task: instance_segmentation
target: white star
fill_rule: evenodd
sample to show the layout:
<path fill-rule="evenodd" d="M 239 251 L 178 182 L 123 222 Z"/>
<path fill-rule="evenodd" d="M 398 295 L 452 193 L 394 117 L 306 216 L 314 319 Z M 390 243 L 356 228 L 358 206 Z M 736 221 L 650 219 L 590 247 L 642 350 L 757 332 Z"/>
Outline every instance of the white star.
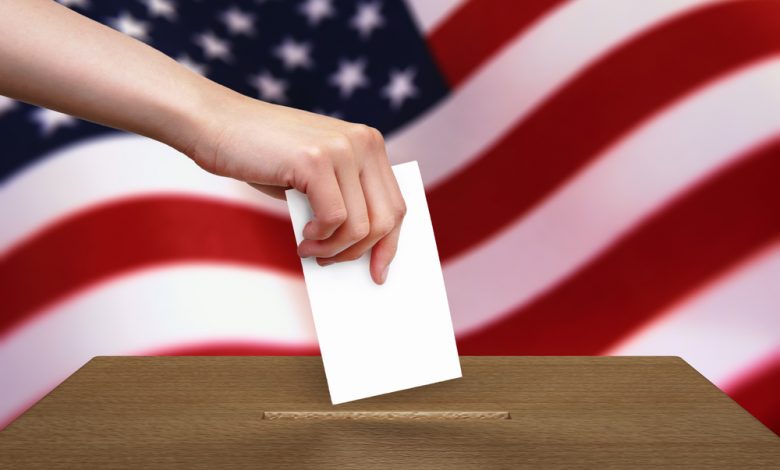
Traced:
<path fill-rule="evenodd" d="M 416 71 L 412 66 L 403 71 L 395 70 L 391 71 L 389 83 L 383 88 L 382 92 L 383 96 L 389 98 L 393 109 L 399 109 L 406 99 L 417 95 L 417 88 L 414 86 L 413 81 Z"/>
<path fill-rule="evenodd" d="M 229 63 L 232 59 L 232 56 L 228 42 L 218 37 L 209 31 L 196 36 L 194 42 L 202 48 L 205 57 L 210 60 L 215 59 L 219 59 Z"/>
<path fill-rule="evenodd" d="M 312 61 L 310 56 L 311 50 L 310 44 L 301 42 L 301 44 L 288 37 L 278 46 L 274 50 L 274 54 L 282 60 L 286 69 L 293 70 L 299 67 L 308 68 L 312 67 Z"/>
<path fill-rule="evenodd" d="M 149 12 L 149 15 L 155 17 L 162 17 L 170 21 L 174 21 L 177 16 L 175 3 L 170 0 L 142 0 Z"/>
<path fill-rule="evenodd" d="M 259 90 L 260 96 L 263 100 L 283 103 L 287 101 L 286 92 L 287 84 L 284 80 L 276 78 L 267 71 L 264 71 L 254 76 L 250 77 L 249 83 Z"/>
<path fill-rule="evenodd" d="M 149 25 L 145 22 L 137 20 L 131 15 L 128 12 L 124 11 L 116 18 L 110 19 L 109 22 L 111 26 L 123 33 L 130 36 L 143 41 L 147 41 L 149 38 L 148 34 L 149 32 Z"/>
<path fill-rule="evenodd" d="M 88 9 L 90 5 L 88 0 L 58 0 L 58 2 L 67 7 L 71 8 L 76 7 L 84 9 Z"/>
<path fill-rule="evenodd" d="M 340 63 L 339 70 L 331 76 L 331 83 L 339 88 L 343 97 L 349 97 L 359 87 L 364 87 L 368 85 L 368 80 L 364 71 L 366 64 L 364 59 L 360 59 L 350 62 L 343 59 Z"/>
<path fill-rule="evenodd" d="M 0 96 L 0 117 L 7 113 L 16 108 L 17 104 L 16 100 L 4 96 Z"/>
<path fill-rule="evenodd" d="M 44 108 L 38 108 L 32 111 L 32 118 L 40 127 L 41 132 L 44 136 L 48 137 L 61 127 L 73 127 L 76 123 L 76 118 L 59 112 Z"/>
<path fill-rule="evenodd" d="M 299 10 L 303 15 L 307 17 L 310 24 L 316 26 L 324 19 L 335 15 L 335 11 L 330 0 L 307 0 L 302 4 L 300 5 Z"/>
<path fill-rule="evenodd" d="M 351 26 L 357 29 L 360 33 L 361 37 L 365 39 L 369 37 L 374 30 L 384 24 L 384 19 L 381 14 L 380 10 L 381 6 L 380 2 L 375 1 L 370 3 L 362 3 L 358 5 L 356 14 L 353 17 L 350 22 Z"/>
<path fill-rule="evenodd" d="M 230 33 L 234 35 L 244 34 L 242 35 L 252 36 L 255 32 L 254 22 L 255 18 L 252 14 L 245 12 L 235 7 L 232 7 L 221 14 L 221 19 L 225 24 Z"/>
<path fill-rule="evenodd" d="M 192 60 L 187 54 L 183 54 L 176 59 L 178 63 L 195 72 L 201 75 L 206 76 L 208 69 L 205 64 L 201 64 Z"/>

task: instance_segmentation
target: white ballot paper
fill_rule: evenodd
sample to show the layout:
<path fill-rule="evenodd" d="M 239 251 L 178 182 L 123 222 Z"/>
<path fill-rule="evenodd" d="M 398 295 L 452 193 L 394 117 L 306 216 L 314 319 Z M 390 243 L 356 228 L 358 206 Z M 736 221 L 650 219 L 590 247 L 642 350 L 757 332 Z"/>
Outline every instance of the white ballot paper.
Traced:
<path fill-rule="evenodd" d="M 314 257 L 301 259 L 307 289 L 332 403 L 336 404 L 456 378 L 462 376 L 444 282 L 423 184 L 417 161 L 392 166 L 407 207 L 407 213 L 402 224 L 397 252 L 384 285 L 375 285 L 369 273 L 370 250 L 357 260 L 341 262 L 323 267 L 318 265 Z M 286 195 L 296 240 L 300 244 L 304 227 L 313 215 L 306 195 L 295 189 L 288 189 Z"/>

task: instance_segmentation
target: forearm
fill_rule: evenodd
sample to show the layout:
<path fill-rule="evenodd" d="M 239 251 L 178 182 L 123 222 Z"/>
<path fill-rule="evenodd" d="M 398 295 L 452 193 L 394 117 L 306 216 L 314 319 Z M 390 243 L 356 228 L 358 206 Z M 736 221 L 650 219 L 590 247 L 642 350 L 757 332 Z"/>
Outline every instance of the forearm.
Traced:
<path fill-rule="evenodd" d="M 166 143 L 185 152 L 210 117 L 204 111 L 218 103 L 232 98 L 235 93 L 189 70 L 162 53 L 145 44 L 69 10 L 51 0 L 1 0 L 0 5 L 0 94 L 83 118 L 97 123 L 147 136 Z"/>

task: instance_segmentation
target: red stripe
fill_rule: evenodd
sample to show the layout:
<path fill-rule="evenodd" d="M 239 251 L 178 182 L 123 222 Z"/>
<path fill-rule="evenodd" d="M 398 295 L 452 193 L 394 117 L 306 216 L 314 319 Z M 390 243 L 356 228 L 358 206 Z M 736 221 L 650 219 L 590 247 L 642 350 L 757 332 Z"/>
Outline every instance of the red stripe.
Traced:
<path fill-rule="evenodd" d="M 687 14 L 642 35 L 595 63 L 469 165 L 454 174 L 430 192 L 428 197 L 441 257 L 447 259 L 459 254 L 514 222 L 623 135 L 664 107 L 715 77 L 780 50 L 780 2 L 773 0 L 752 0 L 742 2 L 719 4 Z"/>
<path fill-rule="evenodd" d="M 0 317 L 0 334 L 7 331 L 29 314 L 77 290 L 110 276 L 151 265 L 163 263 L 189 261 L 214 261 L 245 264 L 280 270 L 287 273 L 302 275 L 300 261 L 296 253 L 296 245 L 290 221 L 224 202 L 192 197 L 158 196 L 119 201 L 94 208 L 61 221 L 28 240 L 0 261 L 0 283 L 2 287 L 3 313 Z"/>
<path fill-rule="evenodd" d="M 729 395 L 738 403 L 757 418 L 765 425 L 780 436 L 780 353 L 773 360 L 739 384 L 734 390 L 729 391 Z"/>
<path fill-rule="evenodd" d="M 507 43 L 517 36 L 532 24 L 541 16 L 563 2 L 563 0 L 472 0 L 462 4 L 443 22 L 438 25 L 428 36 L 427 42 L 440 70 L 451 87 L 457 87 L 482 64 L 486 62 Z"/>
<path fill-rule="evenodd" d="M 673 202 L 612 246 L 609 251 L 592 262 L 559 286 L 525 307 L 514 310 L 505 317 L 459 340 L 459 353 L 464 354 L 528 354 L 583 355 L 600 354 L 688 293 L 780 236 L 780 144 L 780 139 L 758 150 Z"/>

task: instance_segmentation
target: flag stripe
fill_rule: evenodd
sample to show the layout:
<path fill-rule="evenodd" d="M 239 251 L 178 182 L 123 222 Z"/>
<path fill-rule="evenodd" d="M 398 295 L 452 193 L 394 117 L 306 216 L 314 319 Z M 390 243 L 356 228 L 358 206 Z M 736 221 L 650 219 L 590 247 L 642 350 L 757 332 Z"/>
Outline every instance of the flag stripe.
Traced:
<path fill-rule="evenodd" d="M 669 355 L 682 357 L 708 379 L 717 385 L 723 387 L 740 380 L 740 376 L 754 364 L 774 352 L 780 343 L 780 296 L 764 295 L 773 290 L 780 279 L 780 237 L 767 248 L 760 250 L 738 265 L 700 288 L 686 294 L 683 299 L 657 315 L 645 326 L 635 331 L 621 343 L 609 349 L 605 354 L 634 356 L 653 355 Z"/>
<path fill-rule="evenodd" d="M 266 196 L 248 185 L 229 178 L 218 177 L 202 170 L 183 154 L 166 145 L 144 137 L 117 133 L 99 137 L 45 156 L 41 162 L 27 169 L 0 187 L 0 207 L 11 208 L 22 205 L 23 210 L 9 210 L 0 229 L 0 254 L 9 251 L 17 244 L 63 219 L 81 211 L 87 211 L 99 205 L 129 197 L 141 197 L 147 195 L 173 194 L 218 199 L 231 203 L 259 209 L 289 221 L 286 202 Z M 67 182 L 79 182 L 77 188 Z"/>
<path fill-rule="evenodd" d="M 0 264 L 0 283 L 6 292 L 3 316 L 0 320 L 0 335 L 8 331 L 27 314 L 104 278 L 155 264 L 193 260 L 230 262 L 257 266 L 301 276 L 301 265 L 296 253 L 296 244 L 289 221 L 269 216 L 254 210 L 220 201 L 182 196 L 164 195 L 125 200 L 106 204 L 72 216 L 32 238 L 8 255 Z"/>
<path fill-rule="evenodd" d="M 429 33 L 427 42 L 441 72 L 451 87 L 456 87 L 494 54 L 514 37 L 548 11 L 564 2 L 561 0 L 526 0 L 519 2 L 515 0 L 471 0 L 460 5 L 447 20 L 441 23 Z"/>
<path fill-rule="evenodd" d="M 780 1 L 753 0 L 744 2 L 720 4 L 695 12 L 661 26 L 620 48 L 590 68 L 529 118 L 517 126 L 477 160 L 430 191 L 428 198 L 441 259 L 453 257 L 491 235 L 524 214 L 544 197 L 621 135 L 677 98 L 708 81 L 735 68 L 780 50 L 780 34 L 775 19 L 780 16 Z M 669 70 L 668 74 L 647 76 L 653 70 Z M 523 185 L 516 184 L 521 176 Z"/>
<path fill-rule="evenodd" d="M 609 251 L 556 288 L 523 307 L 459 340 L 459 351 L 463 354 L 562 354 L 586 355 L 602 353 L 696 287 L 705 283 L 755 250 L 767 244 L 780 234 L 780 187 L 776 183 L 780 174 L 780 141 L 775 140 L 698 186 L 614 244 Z"/>
<path fill-rule="evenodd" d="M 773 356 L 767 363 L 733 388 L 727 391 L 733 399 L 777 434 L 780 435 L 780 407 L 777 402 L 780 391 L 780 349 Z"/>
<path fill-rule="evenodd" d="M 712 83 L 653 117 L 596 159 L 521 219 L 483 244 L 444 264 L 444 273 L 455 329 L 464 332 L 479 326 L 504 312 L 519 308 L 553 287 L 609 248 L 611 244 L 695 183 L 702 181 L 719 169 L 742 157 L 759 142 L 765 142 L 780 134 L 780 97 L 755 92 L 780 84 L 780 55 L 749 66 Z"/>
<path fill-rule="evenodd" d="M 449 175 L 476 159 L 491 145 L 511 129 L 513 124 L 526 116 L 563 86 L 570 79 L 590 64 L 625 41 L 660 22 L 702 5 L 702 0 L 657 0 L 650 2 L 613 2 L 610 6 L 611 15 L 603 16 L 604 5 L 602 0 L 581 0 L 563 5 L 547 14 L 476 71 L 449 96 L 428 112 L 391 135 L 387 143 L 389 156 L 393 164 L 417 159 L 427 188 L 432 188 Z M 600 17 L 599 28 L 582 28 L 595 17 Z"/>

